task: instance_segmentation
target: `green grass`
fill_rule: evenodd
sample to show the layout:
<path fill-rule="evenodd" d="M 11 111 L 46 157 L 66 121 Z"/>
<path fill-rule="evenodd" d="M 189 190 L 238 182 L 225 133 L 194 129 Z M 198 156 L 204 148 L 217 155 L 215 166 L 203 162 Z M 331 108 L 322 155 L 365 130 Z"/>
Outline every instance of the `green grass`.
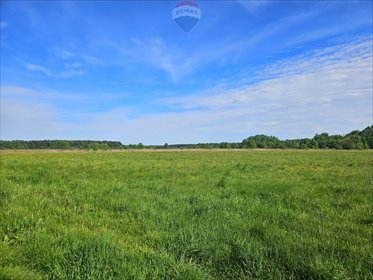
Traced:
<path fill-rule="evenodd" d="M 99 152 L 1 152 L 0 221 L 0 279 L 238 279 L 373 279 L 373 218 L 372 151 L 189 151 L 185 152 L 125 152 L 121 153 Z"/>

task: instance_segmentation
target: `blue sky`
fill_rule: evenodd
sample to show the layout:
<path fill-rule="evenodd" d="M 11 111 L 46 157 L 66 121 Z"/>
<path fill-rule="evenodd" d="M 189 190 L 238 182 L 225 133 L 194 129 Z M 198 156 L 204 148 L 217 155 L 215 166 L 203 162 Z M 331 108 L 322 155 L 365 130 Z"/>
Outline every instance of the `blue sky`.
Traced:
<path fill-rule="evenodd" d="M 237 142 L 251 135 L 260 134 L 275 135 L 282 139 L 308 137 L 321 132 L 344 134 L 352 130 L 364 128 L 372 123 L 372 1 L 197 1 L 202 11 L 201 20 L 187 36 L 172 19 L 172 10 L 177 1 L 1 1 L 1 139 L 75 139 L 118 140 L 124 143 L 141 143 L 148 144 L 216 142 L 228 141 Z"/>

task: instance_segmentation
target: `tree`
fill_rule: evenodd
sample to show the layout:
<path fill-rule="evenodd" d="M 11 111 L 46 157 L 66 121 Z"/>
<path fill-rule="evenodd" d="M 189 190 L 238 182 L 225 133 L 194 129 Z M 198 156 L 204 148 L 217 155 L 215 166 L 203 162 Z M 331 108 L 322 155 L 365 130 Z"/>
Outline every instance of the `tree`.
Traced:
<path fill-rule="evenodd" d="M 244 148 L 257 148 L 255 147 L 262 148 L 277 148 L 280 146 L 280 142 L 281 142 L 277 137 L 264 135 L 257 135 L 246 138 L 242 141 L 242 145 L 240 145 Z"/>
<path fill-rule="evenodd" d="M 373 125 L 371 126 L 369 128 L 369 126 L 362 131 L 361 131 L 360 135 L 362 140 L 367 148 L 373 149 Z"/>
<path fill-rule="evenodd" d="M 106 143 L 104 143 L 100 145 L 99 148 L 105 150 L 105 151 L 110 149 L 109 145 Z"/>
<path fill-rule="evenodd" d="M 354 134 L 349 136 L 348 136 L 343 139 L 342 141 L 342 145 L 343 149 L 364 149 L 365 147 L 365 146 L 361 140 L 361 136 Z"/>

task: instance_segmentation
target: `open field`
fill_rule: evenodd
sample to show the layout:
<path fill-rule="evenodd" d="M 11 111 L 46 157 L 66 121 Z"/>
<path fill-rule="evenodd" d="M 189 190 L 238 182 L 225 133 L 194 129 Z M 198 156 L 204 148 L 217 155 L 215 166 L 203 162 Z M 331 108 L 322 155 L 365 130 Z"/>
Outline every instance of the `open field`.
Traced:
<path fill-rule="evenodd" d="M 373 151 L 280 151 L 251 151 L 209 151 L 112 153 L 108 152 L 1 152 L 0 223 L 0 279 L 225 279 L 373 279 L 373 273 Z"/>

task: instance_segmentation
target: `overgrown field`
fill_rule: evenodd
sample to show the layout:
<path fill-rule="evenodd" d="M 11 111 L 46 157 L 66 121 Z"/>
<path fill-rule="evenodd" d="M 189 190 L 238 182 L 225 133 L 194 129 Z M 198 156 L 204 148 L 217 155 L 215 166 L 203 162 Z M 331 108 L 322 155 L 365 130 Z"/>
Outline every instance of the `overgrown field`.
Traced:
<path fill-rule="evenodd" d="M 373 151 L 250 151 L 126 152 L 1 152 L 0 222 L 0 279 L 250 279 L 373 279 L 373 188 L 372 183 Z"/>

